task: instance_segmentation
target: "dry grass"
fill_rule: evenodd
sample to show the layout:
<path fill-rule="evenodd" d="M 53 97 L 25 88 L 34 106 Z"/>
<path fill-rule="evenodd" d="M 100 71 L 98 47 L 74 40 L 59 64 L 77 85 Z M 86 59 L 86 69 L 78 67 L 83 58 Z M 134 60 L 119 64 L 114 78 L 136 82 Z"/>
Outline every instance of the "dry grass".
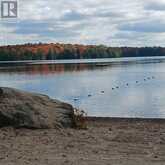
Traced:
<path fill-rule="evenodd" d="M 74 108 L 74 118 L 75 128 L 80 129 L 87 129 L 87 114 L 84 110 L 80 110 L 76 108 Z"/>

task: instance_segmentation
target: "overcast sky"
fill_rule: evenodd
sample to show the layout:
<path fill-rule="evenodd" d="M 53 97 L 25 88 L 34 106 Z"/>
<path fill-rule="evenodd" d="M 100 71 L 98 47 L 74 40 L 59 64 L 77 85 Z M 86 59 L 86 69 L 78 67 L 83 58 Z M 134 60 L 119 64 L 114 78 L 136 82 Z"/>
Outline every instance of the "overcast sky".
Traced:
<path fill-rule="evenodd" d="M 5 20 L 0 19 L 0 45 L 9 44 L 20 44 L 30 42 L 51 42 L 70 43 L 93 44 L 104 44 L 110 46 L 165 46 L 165 0 L 19 0 L 19 16 L 17 19 Z"/>

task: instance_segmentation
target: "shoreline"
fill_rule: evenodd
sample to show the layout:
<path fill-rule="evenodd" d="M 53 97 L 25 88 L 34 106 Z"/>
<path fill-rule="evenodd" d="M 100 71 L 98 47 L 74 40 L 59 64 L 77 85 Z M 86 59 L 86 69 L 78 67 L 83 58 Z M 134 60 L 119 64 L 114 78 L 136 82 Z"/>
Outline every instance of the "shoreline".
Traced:
<path fill-rule="evenodd" d="M 148 60 L 165 60 L 165 56 L 146 56 L 142 57 L 138 56 L 140 57 L 122 57 L 104 58 L 94 58 L 86 59 L 88 58 L 80 59 L 66 59 L 48 60 L 25 60 L 7 61 L 0 61 L 0 64 L 28 64 L 35 65 L 40 64 L 38 65 L 45 64 L 95 64 L 95 63 L 99 65 L 100 64 L 106 64 L 107 65 L 113 63 L 130 62 L 142 62 Z M 103 65 L 100 65 L 101 66 Z"/>
<path fill-rule="evenodd" d="M 72 105 L 62 102 L 58 100 L 52 99 L 45 95 L 35 93 L 31 93 L 10 88 L 0 87 L 0 94 L 1 99 L 0 104 L 0 116 L 1 120 L 0 137 L 0 164 L 7 165 L 55 165 L 118 165 L 161 165 L 165 164 L 165 119 L 125 118 L 97 117 L 83 117 L 84 112 L 75 110 Z"/>
<path fill-rule="evenodd" d="M 148 118 L 132 117 L 101 117 L 91 116 L 87 116 L 86 118 L 88 122 L 154 122 L 161 123 L 165 123 L 165 119 L 163 118 Z"/>
<path fill-rule="evenodd" d="M 112 165 L 137 165 L 141 164 L 146 165 L 161 165 L 165 164 L 165 119 L 147 119 L 117 118 L 87 117 L 88 130 L 66 128 L 68 129 L 41 129 L 33 130 L 21 128 L 22 129 L 6 128 L 0 128 L 0 143 L 1 153 L 0 160 L 1 164 L 6 165 L 12 164 L 13 165 L 19 164 L 36 165 L 54 164 L 59 165 L 63 164 L 66 165 L 105 165 L 103 164 Z"/>

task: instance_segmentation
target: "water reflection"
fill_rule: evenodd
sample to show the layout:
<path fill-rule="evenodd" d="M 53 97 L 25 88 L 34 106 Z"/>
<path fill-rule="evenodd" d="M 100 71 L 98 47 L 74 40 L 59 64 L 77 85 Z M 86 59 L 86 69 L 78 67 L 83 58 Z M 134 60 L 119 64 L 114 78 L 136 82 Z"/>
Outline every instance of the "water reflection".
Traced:
<path fill-rule="evenodd" d="M 65 72 L 78 72 L 88 70 L 94 70 L 98 69 L 101 70 L 111 66 L 111 64 L 101 65 L 103 64 L 36 64 L 32 65 L 27 64 L 25 65 L 12 66 L 8 65 L 4 66 L 0 66 L 0 73 L 15 73 L 24 74 L 24 73 L 32 75 L 43 74 L 43 75 L 54 74 L 61 74 Z"/>
<path fill-rule="evenodd" d="M 0 66 L 0 86 L 6 86 L 13 87 L 29 91 L 37 92 L 46 94 L 50 96 L 70 103 L 77 107 L 81 108 L 87 111 L 88 115 L 99 116 L 128 117 L 150 117 L 165 118 L 165 91 L 161 90 L 165 88 L 165 63 L 163 62 L 147 61 L 146 63 L 142 62 L 132 63 L 127 62 L 109 63 L 71 64 L 38 64 L 34 65 L 26 64 L 14 66 Z"/>

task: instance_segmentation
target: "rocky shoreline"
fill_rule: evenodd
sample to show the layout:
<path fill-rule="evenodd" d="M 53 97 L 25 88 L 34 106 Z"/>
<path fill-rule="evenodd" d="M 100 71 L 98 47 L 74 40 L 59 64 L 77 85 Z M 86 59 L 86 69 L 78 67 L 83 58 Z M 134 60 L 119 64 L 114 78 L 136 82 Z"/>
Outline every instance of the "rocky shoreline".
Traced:
<path fill-rule="evenodd" d="M 141 164 L 146 165 L 165 165 L 165 119 L 142 119 L 120 118 L 114 118 L 86 117 L 86 123 L 89 129 L 76 129 L 71 127 L 71 125 L 67 127 L 62 125 L 62 120 L 57 120 L 58 113 L 55 113 L 54 119 L 59 122 L 61 127 L 47 127 L 48 129 L 41 127 L 35 127 L 38 129 L 27 129 L 27 125 L 23 125 L 17 118 L 17 124 L 21 123 L 20 127 L 13 127 L 10 122 L 9 125 L 4 125 L 4 127 L 0 128 L 0 164 L 5 165 L 55 165 L 97 165 L 137 165 Z M 2 114 L 2 110 L 9 114 L 9 106 L 4 106 L 7 100 L 11 105 L 20 107 L 20 102 L 13 100 L 19 96 L 19 100 L 25 97 L 29 99 L 31 98 L 31 94 L 23 92 L 20 98 L 20 91 L 13 89 L 15 93 L 10 99 L 14 99 L 10 102 L 7 98 L 7 93 L 12 90 L 8 88 L 3 88 L 3 99 L 0 100 L 0 117 Z M 52 100 L 46 96 L 33 94 L 32 93 L 34 102 L 38 101 L 44 108 L 47 111 L 44 106 L 45 102 L 42 100 Z M 61 103 L 60 101 L 55 101 L 56 107 L 57 109 Z M 68 105 L 59 107 L 63 110 L 69 105 L 64 103 L 61 105 Z M 36 109 L 33 103 L 34 111 L 38 109 L 38 105 Z M 11 119 L 10 114 L 7 118 Z M 36 124 L 37 126 L 41 126 L 40 124 Z M 20 110 L 15 112 L 20 113 Z M 67 112 L 65 111 L 61 111 L 59 112 Z M 23 122 L 27 124 L 29 122 Z M 38 114 L 32 113 L 34 115 Z M 31 119 L 36 119 L 35 117 Z"/>

